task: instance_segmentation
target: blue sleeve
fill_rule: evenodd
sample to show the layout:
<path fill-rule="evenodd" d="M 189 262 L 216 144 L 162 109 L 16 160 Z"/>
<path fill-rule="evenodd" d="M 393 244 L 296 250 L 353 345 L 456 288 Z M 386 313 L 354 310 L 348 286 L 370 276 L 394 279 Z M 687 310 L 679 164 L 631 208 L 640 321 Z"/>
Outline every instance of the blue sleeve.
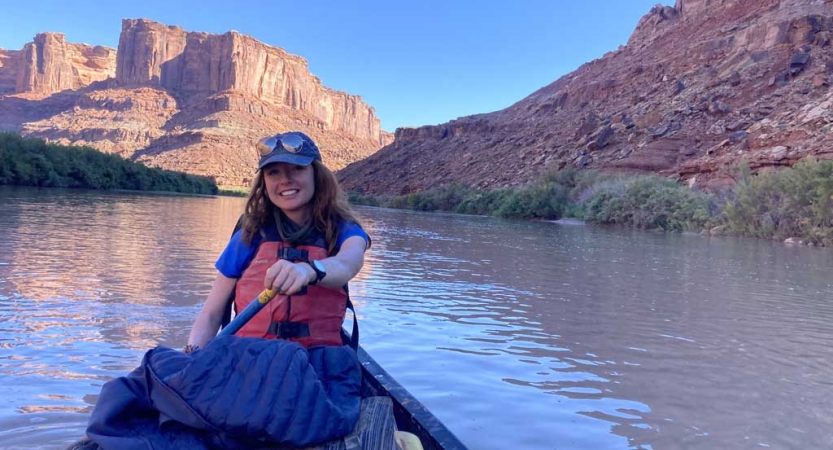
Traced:
<path fill-rule="evenodd" d="M 371 240 L 369 236 L 361 226 L 353 222 L 345 222 L 347 221 L 341 223 L 338 241 L 337 242 L 337 251 L 340 250 L 342 243 L 352 236 L 358 236 L 365 240 L 366 244 L 365 249 L 369 248 L 371 244 Z"/>
<path fill-rule="evenodd" d="M 242 239 L 242 230 L 238 230 L 232 237 L 221 255 L 215 264 L 216 269 L 223 275 L 229 278 L 240 278 L 244 269 L 249 263 L 253 257 L 258 246 L 257 238 L 253 240 L 252 246 L 247 246 Z"/>

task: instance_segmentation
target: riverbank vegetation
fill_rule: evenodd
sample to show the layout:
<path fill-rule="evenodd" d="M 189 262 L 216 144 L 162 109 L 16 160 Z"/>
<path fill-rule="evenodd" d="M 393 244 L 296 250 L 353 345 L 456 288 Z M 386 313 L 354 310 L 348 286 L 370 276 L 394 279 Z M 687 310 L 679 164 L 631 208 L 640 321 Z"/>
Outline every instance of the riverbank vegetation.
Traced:
<path fill-rule="evenodd" d="M 795 238 L 814 245 L 833 246 L 833 161 L 817 161 L 809 159 L 790 168 L 753 175 L 744 163 L 728 170 L 736 180 L 735 186 L 716 192 L 700 192 L 663 177 L 647 175 L 629 175 L 569 170 L 548 174 L 525 187 L 510 189 L 476 190 L 457 185 L 401 196 L 365 196 L 350 194 L 350 201 L 355 204 L 427 211 L 446 211 L 466 214 L 489 215 L 507 218 L 555 220 L 563 218 L 576 218 L 597 224 L 614 224 L 642 229 L 705 232 L 773 239 Z"/>
<path fill-rule="evenodd" d="M 113 154 L 104 153 L 88 147 L 47 144 L 44 140 L 27 138 L 11 133 L 0 133 L 0 184 L 26 186 L 96 189 L 111 190 L 121 189 L 130 190 L 170 192 L 217 195 L 218 188 L 212 179 L 178 172 L 148 167 Z"/>
<path fill-rule="evenodd" d="M 218 186 L 218 195 L 224 196 L 239 197 L 248 197 L 250 189 L 246 187 L 236 186 Z"/>

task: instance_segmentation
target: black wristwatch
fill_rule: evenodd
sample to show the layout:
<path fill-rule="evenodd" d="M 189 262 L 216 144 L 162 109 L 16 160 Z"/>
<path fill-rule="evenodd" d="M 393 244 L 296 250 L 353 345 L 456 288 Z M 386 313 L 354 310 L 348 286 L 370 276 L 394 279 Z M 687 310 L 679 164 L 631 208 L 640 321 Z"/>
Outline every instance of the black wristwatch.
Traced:
<path fill-rule="evenodd" d="M 326 269 L 320 261 L 316 260 L 308 260 L 304 261 L 311 266 L 315 272 L 317 278 L 312 282 L 308 284 L 313 285 L 318 284 L 318 283 L 325 278 L 326 274 Z"/>

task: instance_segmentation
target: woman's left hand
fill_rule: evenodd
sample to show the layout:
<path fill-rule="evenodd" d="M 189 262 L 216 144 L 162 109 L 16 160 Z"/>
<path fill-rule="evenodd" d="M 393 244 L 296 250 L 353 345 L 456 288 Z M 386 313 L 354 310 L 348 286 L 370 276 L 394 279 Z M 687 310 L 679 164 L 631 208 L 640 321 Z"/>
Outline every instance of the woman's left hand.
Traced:
<path fill-rule="evenodd" d="M 305 262 L 295 263 L 285 260 L 279 260 L 268 269 L 266 275 L 264 282 L 264 288 L 274 290 L 283 295 L 292 295 L 297 293 L 311 282 L 311 276 L 315 278 L 315 271 Z"/>

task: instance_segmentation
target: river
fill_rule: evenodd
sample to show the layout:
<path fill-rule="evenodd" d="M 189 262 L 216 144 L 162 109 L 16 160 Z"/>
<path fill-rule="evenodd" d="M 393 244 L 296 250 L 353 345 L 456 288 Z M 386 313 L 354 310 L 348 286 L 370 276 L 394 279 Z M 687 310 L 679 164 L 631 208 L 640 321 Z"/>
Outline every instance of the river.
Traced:
<path fill-rule="evenodd" d="M 833 447 L 833 286 L 833 251 L 749 239 L 641 232 L 569 223 L 514 221 L 460 215 L 358 208 L 374 241 L 362 272 L 349 286 L 360 319 L 362 346 L 472 449 L 817 449 Z M 195 197 L 0 187 L 0 399 L 0 449 L 62 449 L 81 436 L 102 384 L 135 368 L 146 350 L 158 345 L 181 348 L 214 276 L 213 264 L 243 208 L 243 198 Z"/>

